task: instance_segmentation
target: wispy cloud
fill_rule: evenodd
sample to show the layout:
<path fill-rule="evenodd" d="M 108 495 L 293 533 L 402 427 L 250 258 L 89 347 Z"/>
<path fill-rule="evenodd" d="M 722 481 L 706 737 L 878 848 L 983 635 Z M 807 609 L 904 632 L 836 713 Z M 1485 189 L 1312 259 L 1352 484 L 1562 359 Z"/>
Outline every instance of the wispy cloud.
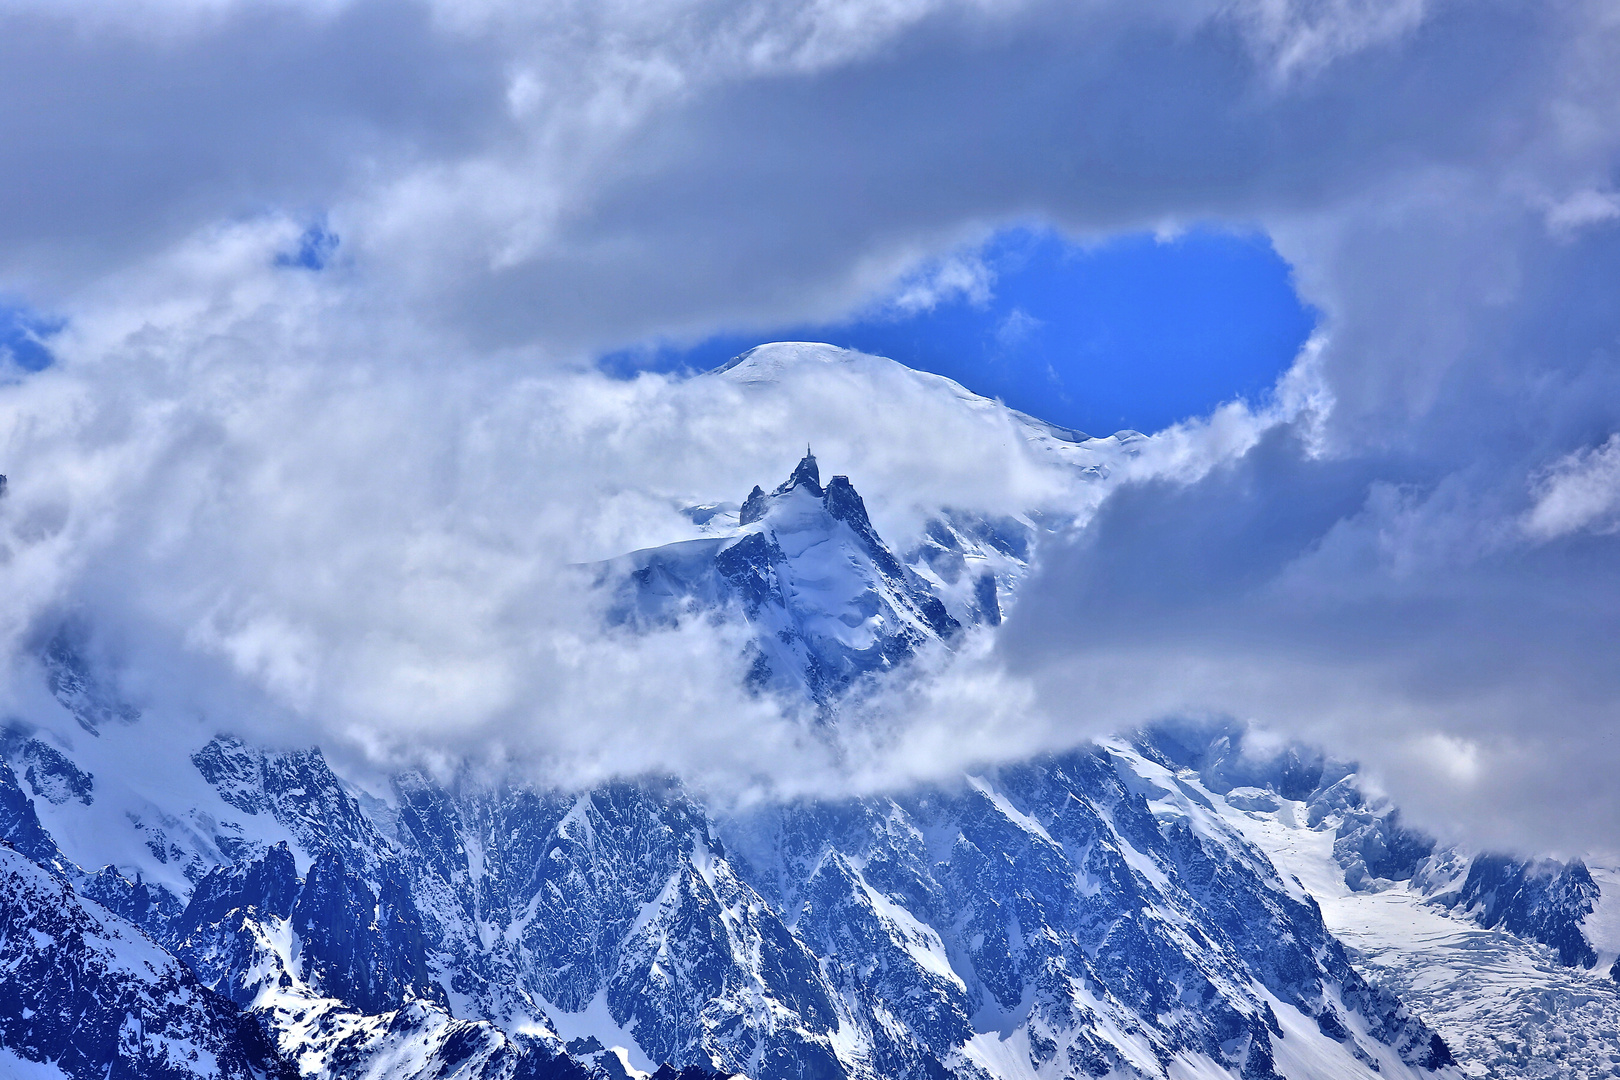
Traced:
<path fill-rule="evenodd" d="M 1536 482 L 1536 501 L 1525 520 L 1525 529 L 1534 536 L 1550 539 L 1580 530 L 1612 532 L 1620 528 L 1620 434 L 1615 434 L 1599 446 L 1576 451 L 1559 459 Z"/>

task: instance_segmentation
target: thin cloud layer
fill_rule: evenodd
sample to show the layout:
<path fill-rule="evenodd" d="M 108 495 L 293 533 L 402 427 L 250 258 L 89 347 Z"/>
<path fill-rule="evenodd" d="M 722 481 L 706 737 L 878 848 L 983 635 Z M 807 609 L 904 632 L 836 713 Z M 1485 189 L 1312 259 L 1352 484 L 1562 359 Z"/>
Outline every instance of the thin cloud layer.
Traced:
<path fill-rule="evenodd" d="M 886 531 L 903 537 L 933 504 L 1006 508 L 1094 500 L 896 386 L 805 385 L 791 408 L 754 409 L 699 380 L 612 382 L 585 371 L 591 355 L 656 337 L 695 338 L 994 288 L 975 271 L 975 250 L 1002 225 L 1047 221 L 1078 239 L 1213 220 L 1266 230 L 1324 324 L 1268 408 L 1233 407 L 1159 436 L 1151 460 L 1118 476 L 1091 527 L 1046 558 L 1003 637 L 882 705 L 867 751 L 890 763 L 866 783 L 954 767 L 966 753 L 1013 753 L 1173 712 L 1222 711 L 1333 740 L 1366 757 L 1431 824 L 1538 849 L 1600 849 L 1620 833 L 1614 776 L 1615 441 L 1620 429 L 1619 21 L 1606 3 L 1055 4 L 1042 2 L 449 4 L 391 2 L 55 4 L 10 0 L 0 12 L 0 121 L 0 291 L 67 318 L 53 367 L 0 389 L 0 452 L 9 475 L 4 640 L 18 657 L 52 616 L 86 609 L 135 691 L 170 708 L 225 712 L 292 741 L 332 733 L 359 759 L 491 744 L 520 757 L 548 745 L 586 772 L 708 762 L 745 776 L 790 755 L 803 729 L 729 690 L 735 651 L 697 637 L 599 641 L 571 564 L 677 536 L 679 502 L 732 498 L 783 471 L 805 437 L 854 475 Z M 316 222 L 339 240 L 314 266 L 279 265 Z M 848 779 L 851 749 L 799 771 Z"/>

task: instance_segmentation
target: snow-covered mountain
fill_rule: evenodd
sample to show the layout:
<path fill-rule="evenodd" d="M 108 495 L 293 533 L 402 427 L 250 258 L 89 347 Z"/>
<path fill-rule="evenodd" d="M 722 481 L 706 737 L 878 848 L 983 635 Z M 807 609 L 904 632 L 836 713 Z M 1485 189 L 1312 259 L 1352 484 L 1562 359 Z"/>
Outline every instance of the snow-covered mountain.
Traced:
<path fill-rule="evenodd" d="M 441 786 L 417 775 L 397 778 L 387 803 L 364 809 L 315 753 L 273 756 L 215 740 L 194 758 L 239 766 L 210 772 L 218 797 L 251 806 L 290 839 L 204 875 L 178 914 L 163 917 L 164 903 L 125 904 L 201 981 L 263 1023 L 284 1056 L 309 1075 L 352 1075 L 359 1065 L 386 1059 L 404 1075 L 435 1075 L 453 1043 L 480 1076 L 505 1076 L 526 1053 L 550 1057 L 589 1038 L 624 1051 L 620 1066 L 649 1072 L 663 1061 L 761 1077 L 1163 1075 L 1180 1064 L 1248 1076 L 1307 1075 L 1328 1066 L 1355 1076 L 1377 1062 L 1384 1076 L 1431 1071 L 1450 1062 L 1445 1045 L 1397 999 L 1359 976 L 1309 900 L 1292 892 L 1258 848 L 1207 813 L 1160 821 L 1144 797 L 1156 772 L 1145 759 L 1123 749 L 1091 748 L 896 798 L 798 804 L 718 821 L 676 783 L 625 783 L 581 793 Z M 82 891 L 145 888 L 106 871 L 79 877 Z M 298 801 L 278 798 L 264 778 L 299 776 Z M 326 812 L 311 818 L 298 804 L 318 792 Z"/>
<path fill-rule="evenodd" d="M 226 1000 L 208 990 L 187 966 L 125 921 L 75 893 L 69 883 L 10 847 L 0 847 L 0 1073 L 25 1076 L 26 1063 L 53 1063 L 59 1075 L 170 1078 L 205 1076 L 242 1080 L 283 1073 L 259 1026 Z"/>
<path fill-rule="evenodd" d="M 820 465 L 810 448 L 788 478 L 769 491 L 757 483 L 742 500 L 710 502 L 684 508 L 700 536 L 613 559 L 597 568 L 601 582 L 616 592 L 611 618 L 632 627 L 668 626 L 693 615 L 737 614 L 754 629 L 750 683 L 803 695 L 823 706 L 865 677 L 889 672 L 926 648 L 948 646 L 964 627 L 999 625 L 1029 567 L 1039 533 L 1067 527 L 1079 513 L 988 514 L 956 506 L 934 507 L 917 535 L 892 545 L 879 536 L 860 494 L 847 475 L 834 475 L 823 488 Z M 967 413 L 990 416 L 1044 464 L 1061 469 L 1081 484 L 1106 481 L 1115 467 L 1137 454 L 1146 437 L 1128 431 L 1100 439 L 1030 417 L 939 376 L 907 369 L 891 360 L 818 343 L 775 343 L 750 350 L 710 374 L 758 396 L 780 393 L 783 382 L 823 372 L 871 380 L 901 379 Z"/>
<path fill-rule="evenodd" d="M 798 800 L 721 812 L 675 777 L 635 777 L 575 790 L 464 773 L 402 772 L 381 783 L 341 777 L 318 748 L 270 749 L 221 731 L 229 721 L 142 716 L 85 659 L 80 626 L 44 636 L 32 706 L 4 722 L 0 754 L 0 1072 L 44 1076 L 551 1078 L 558 1080 L 704 1080 L 719 1072 L 766 1080 L 1067 1080 L 1082 1077 L 1266 1077 L 1603 1076 L 1618 1044 L 1620 923 L 1605 868 L 1514 861 L 1442 847 L 1403 826 L 1394 807 L 1364 794 L 1356 768 L 1303 747 L 1257 750 L 1240 726 L 1179 724 L 879 796 Z M 600 563 L 591 571 L 620 630 L 733 620 L 748 628 L 756 690 L 802 696 L 830 724 L 850 689 L 903 672 L 916 657 L 1016 615 L 1016 590 L 1057 520 L 936 507 L 916 537 L 887 542 L 849 478 L 827 480 L 809 452 L 783 484 L 690 509 L 693 538 Z M 854 366 L 927 381 L 966 409 L 986 411 L 1085 483 L 1101 482 L 1140 442 L 1133 432 L 1099 441 L 1022 416 L 938 378 L 827 346 L 783 345 L 753 351 L 714 375 L 767 395 L 787 365 Z"/>
<path fill-rule="evenodd" d="M 669 624 L 688 614 L 733 612 L 754 627 L 749 683 L 800 692 L 823 706 L 860 676 L 887 672 L 928 646 L 945 646 L 963 627 L 918 571 L 903 564 L 876 534 L 862 500 L 847 476 L 834 476 L 823 489 L 816 457 L 808 451 L 789 478 L 769 494 L 756 485 L 736 512 L 734 528 L 717 513 L 707 514 L 703 525 L 718 535 L 634 553 L 601 568 L 602 580 L 618 592 L 613 618 L 632 625 Z M 975 622 L 1000 621 L 1000 598 L 996 572 L 987 566 L 974 576 L 970 604 L 961 614 Z M 931 549 L 951 550 L 965 564 L 962 536 L 931 522 Z M 981 544 L 966 544 L 978 563 L 991 563 Z M 1024 563 L 1009 553 L 999 561 L 1021 571 Z M 1020 536 L 1000 543 L 1007 550 L 1027 540 Z"/>
<path fill-rule="evenodd" d="M 1238 724 L 1165 724 L 1139 738 L 1141 751 L 1175 771 L 1186 797 L 1201 799 L 1315 898 L 1331 931 L 1345 944 L 1358 968 L 1396 993 L 1443 1035 L 1468 1076 L 1593 1077 L 1620 1073 L 1620 1002 L 1616 958 L 1620 956 L 1620 876 L 1614 869 L 1545 860 L 1522 860 L 1446 847 L 1401 825 L 1398 810 L 1385 798 L 1367 796 L 1355 766 L 1299 745 L 1254 749 Z"/>
<path fill-rule="evenodd" d="M 1064 463 L 1090 477 L 1106 478 L 1112 466 L 1149 438 L 1130 429 L 1099 438 L 1019 412 L 998 401 L 976 394 L 948 378 L 904 367 L 893 360 L 821 343 L 805 342 L 775 342 L 752 348 L 708 375 L 768 395 L 791 376 L 827 369 L 879 382 L 886 377 L 916 383 L 952 401 L 960 410 L 996 417 L 1040 455 Z"/>

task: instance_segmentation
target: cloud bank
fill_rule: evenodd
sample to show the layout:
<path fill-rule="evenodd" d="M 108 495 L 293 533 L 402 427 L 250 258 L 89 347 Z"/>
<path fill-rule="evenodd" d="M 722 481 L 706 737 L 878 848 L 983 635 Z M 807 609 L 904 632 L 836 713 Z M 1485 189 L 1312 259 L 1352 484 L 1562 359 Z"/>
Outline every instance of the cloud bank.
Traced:
<path fill-rule="evenodd" d="M 24 715 L 39 675 L 31 658 L 64 619 L 88 627 L 94 663 L 155 723 L 199 723 L 286 747 L 317 743 L 356 768 L 514 766 L 561 784 L 669 769 L 735 793 L 875 786 L 937 769 L 902 752 L 903 723 L 879 718 L 851 736 L 864 750 L 889 745 L 884 761 L 849 761 L 852 746 L 827 741 L 792 706 L 744 693 L 743 629 L 700 621 L 644 637 L 609 628 L 593 562 L 695 534 L 681 508 L 742 497 L 783 479 L 809 442 L 827 464 L 859 475 L 880 529 L 905 543 L 945 504 L 997 514 L 1083 512 L 1103 497 L 1098 485 L 1031 452 L 1000 407 L 965 408 L 952 384 L 884 362 L 869 370 L 791 370 L 767 388 L 716 377 L 612 379 L 598 373 L 457 353 L 425 329 L 398 323 L 381 339 L 370 319 L 306 274 L 275 265 L 289 225 L 211 243 L 165 268 L 188 280 L 201 258 L 214 291 L 166 312 L 145 289 L 168 295 L 173 283 L 152 268 L 128 305 L 84 313 L 55 341 L 57 363 L 0 387 L 0 436 L 12 480 L 0 506 L 6 593 L 0 645 L 13 662 L 6 708 Z M 936 673 L 937 688 L 974 682 L 979 703 L 999 677 L 989 662 L 965 659 Z M 1016 686 L 984 708 L 957 703 L 948 727 L 1005 723 L 1020 696 Z"/>
<path fill-rule="evenodd" d="M 1050 553 L 1000 642 L 945 674 L 958 691 L 896 710 L 921 717 L 953 700 L 987 704 L 884 737 L 909 769 L 950 765 L 938 745 L 1022 749 L 1176 711 L 1226 711 L 1335 741 L 1364 756 L 1425 821 L 1501 843 L 1574 851 L 1615 846 L 1617 551 L 1620 282 L 1620 21 L 1605 3 L 1351 3 L 733 2 L 441 5 L 383 0 L 52 5 L 10 0 L 0 11 L 0 139 L 0 290 L 67 319 L 52 367 L 0 389 L 7 641 L 19 649 L 49 612 L 89 607 L 140 692 L 180 707 L 253 714 L 291 740 L 318 728 L 385 759 L 401 745 L 551 744 L 573 760 L 657 764 L 690 740 L 745 774 L 794 743 L 796 727 L 722 691 L 728 651 L 694 640 L 569 652 L 589 600 L 573 592 L 567 564 L 674 537 L 677 502 L 732 498 L 780 473 L 805 436 L 846 460 L 884 528 L 903 534 L 925 504 L 1078 498 L 1060 482 L 915 401 L 809 388 L 793 409 L 755 414 L 696 380 L 607 381 L 584 366 L 601 349 L 816 319 L 979 288 L 973 253 L 998 227 L 1045 221 L 1080 239 L 1208 221 L 1265 229 L 1324 323 L 1272 407 L 1237 407 L 1161 436 L 1152 466 L 1120 479 L 1082 536 Z M 322 271 L 275 264 L 315 221 L 341 239 Z"/>

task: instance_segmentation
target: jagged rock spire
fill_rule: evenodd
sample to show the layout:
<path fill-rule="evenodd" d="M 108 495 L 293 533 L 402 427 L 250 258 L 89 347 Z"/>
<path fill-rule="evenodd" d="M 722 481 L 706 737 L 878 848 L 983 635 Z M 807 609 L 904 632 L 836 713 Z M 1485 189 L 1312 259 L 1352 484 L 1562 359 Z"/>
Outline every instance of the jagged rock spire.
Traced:
<path fill-rule="evenodd" d="M 769 498 L 760 486 L 756 484 L 742 505 L 739 514 L 739 525 L 745 526 L 761 519 L 766 511 Z"/>
<path fill-rule="evenodd" d="M 823 494 L 819 478 L 819 469 L 815 458 L 808 445 L 806 455 L 797 465 L 788 480 L 776 489 L 776 494 L 782 494 L 802 485 L 807 486 L 818 498 Z"/>

